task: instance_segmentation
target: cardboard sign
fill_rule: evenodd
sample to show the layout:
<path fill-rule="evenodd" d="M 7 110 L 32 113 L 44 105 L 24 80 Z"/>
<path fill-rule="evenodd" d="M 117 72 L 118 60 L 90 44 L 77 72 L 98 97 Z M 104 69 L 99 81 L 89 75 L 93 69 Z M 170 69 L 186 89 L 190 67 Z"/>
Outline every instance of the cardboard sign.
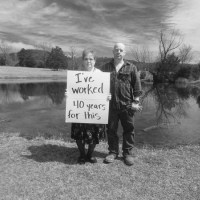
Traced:
<path fill-rule="evenodd" d="M 67 89 L 68 95 L 66 99 L 66 122 L 82 123 L 103 124 L 107 124 L 108 122 L 109 102 L 107 98 L 110 92 L 110 73 L 104 72 L 97 72 L 73 71 L 67 70 Z"/>

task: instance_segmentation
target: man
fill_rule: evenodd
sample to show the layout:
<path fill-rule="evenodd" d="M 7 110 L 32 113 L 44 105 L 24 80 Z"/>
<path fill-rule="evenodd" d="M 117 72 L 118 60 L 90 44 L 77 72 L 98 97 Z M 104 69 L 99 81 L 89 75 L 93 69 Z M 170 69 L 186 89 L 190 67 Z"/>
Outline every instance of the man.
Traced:
<path fill-rule="evenodd" d="M 118 123 L 120 119 L 123 129 L 123 142 L 122 146 L 124 162 L 128 165 L 133 165 L 134 161 L 133 155 L 134 141 L 134 112 L 139 111 L 143 108 L 139 105 L 139 97 L 142 93 L 141 88 L 141 84 L 140 79 L 137 72 L 136 66 L 125 60 L 124 61 L 124 57 L 126 53 L 125 46 L 123 43 L 115 43 L 113 50 L 114 59 L 113 59 L 102 67 L 102 71 L 111 73 L 111 83 L 110 85 L 112 98 L 110 102 L 109 120 L 107 128 L 108 146 L 109 153 L 106 157 L 104 161 L 106 163 L 112 163 L 118 157 L 119 151 L 119 138 L 117 134 Z"/>

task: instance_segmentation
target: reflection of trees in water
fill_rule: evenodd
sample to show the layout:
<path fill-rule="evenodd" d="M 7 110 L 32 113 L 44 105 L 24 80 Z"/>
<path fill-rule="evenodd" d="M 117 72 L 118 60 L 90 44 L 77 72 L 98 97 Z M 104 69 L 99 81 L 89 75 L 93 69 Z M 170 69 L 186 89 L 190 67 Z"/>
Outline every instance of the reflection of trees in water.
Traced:
<path fill-rule="evenodd" d="M 8 86 L 7 84 L 1 84 L 1 90 L 3 94 L 2 96 L 1 94 L 1 102 L 8 102 L 9 97 Z"/>
<path fill-rule="evenodd" d="M 170 122 L 171 119 L 176 120 L 176 116 L 175 113 L 177 112 L 176 109 L 177 106 L 181 107 L 182 103 L 178 97 L 178 95 L 174 88 L 170 86 L 164 85 L 157 85 L 154 90 L 155 102 L 157 106 L 157 113 L 156 111 L 157 119 L 157 123 L 164 122 Z M 179 108 L 178 110 L 180 110 Z"/>
<path fill-rule="evenodd" d="M 9 103 L 15 100 L 16 100 L 16 95 L 18 92 L 18 87 L 16 85 L 12 84 L 0 84 L 0 103 L 2 104 Z"/>
<path fill-rule="evenodd" d="M 64 97 L 66 87 L 66 83 L 60 83 L 55 82 L 51 83 L 48 83 L 47 88 L 47 93 L 48 95 L 51 99 L 53 103 L 57 104 L 61 104 L 65 96 Z"/>
<path fill-rule="evenodd" d="M 197 103 L 200 109 L 200 96 L 198 96 L 197 99 Z"/>
<path fill-rule="evenodd" d="M 28 100 L 29 99 L 28 90 L 27 84 L 20 84 L 19 87 L 19 92 L 23 100 Z"/>
<path fill-rule="evenodd" d="M 53 82 L 51 83 L 34 83 L 24 84 L 20 84 L 19 90 L 21 97 L 25 100 L 29 99 L 30 96 L 47 96 L 45 95 L 49 96 L 53 103 L 57 104 L 61 104 L 63 100 L 66 86 L 66 83 L 63 83 Z"/>
<path fill-rule="evenodd" d="M 45 101 L 50 98 L 54 104 L 61 104 L 64 98 L 64 95 L 66 87 L 66 83 L 54 82 L 51 83 L 33 83 L 13 84 L 0 84 L 0 102 L 4 104 L 5 103 L 9 103 L 19 101 L 19 99 L 16 99 L 16 94 L 21 100 L 25 101 L 30 99 L 30 97 L 34 97 L 38 96 L 39 97 L 43 97 Z"/>
<path fill-rule="evenodd" d="M 25 83 L 27 84 L 23 83 L 25 84 L 19 84 L 19 92 L 23 100 L 28 100 L 30 96 L 41 96 L 46 94 L 46 83 Z"/>
<path fill-rule="evenodd" d="M 196 97 L 196 101 L 200 109 L 200 86 L 196 86 L 192 88 L 191 90 L 191 94 L 195 99 Z"/>
<path fill-rule="evenodd" d="M 193 97 L 197 99 L 197 103 L 199 104 L 198 101 L 200 101 L 197 97 L 200 95 L 200 89 L 195 87 L 176 88 L 174 85 L 157 84 L 159 85 L 154 85 L 149 89 L 145 91 L 143 98 L 143 101 L 147 96 L 151 95 L 153 97 L 156 107 L 156 114 L 157 122 L 158 124 L 163 123 L 171 123 L 173 119 L 174 122 L 178 122 L 179 118 L 186 117 L 188 116 L 187 111 L 188 107 L 189 109 L 189 104 L 187 100 L 192 96 Z"/>
<path fill-rule="evenodd" d="M 176 88 L 176 90 L 179 96 L 182 100 L 186 100 L 190 98 L 190 88 L 188 87 L 184 87 L 186 88 Z"/>
<path fill-rule="evenodd" d="M 195 98 L 199 98 L 198 97 L 200 94 L 200 87 L 194 86 L 196 87 L 192 87 L 191 90 L 191 96 Z"/>

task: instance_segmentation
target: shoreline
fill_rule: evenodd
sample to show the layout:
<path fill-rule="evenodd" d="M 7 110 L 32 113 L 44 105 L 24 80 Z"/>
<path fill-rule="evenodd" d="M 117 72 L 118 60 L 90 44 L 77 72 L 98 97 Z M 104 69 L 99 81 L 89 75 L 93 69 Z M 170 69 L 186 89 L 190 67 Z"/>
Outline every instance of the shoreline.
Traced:
<path fill-rule="evenodd" d="M 67 82 L 66 77 L 42 77 L 38 78 L 34 77 L 13 77 L 1 78 L 0 76 L 0 84 L 6 84 L 21 83 L 31 83 L 52 82 Z"/>
<path fill-rule="evenodd" d="M 66 82 L 67 80 L 67 71 L 66 69 L 62 69 L 57 71 L 52 70 L 48 68 L 34 68 L 24 67 L 4 66 L 0 66 L 0 83 L 19 83 L 38 82 Z M 153 84 L 153 81 L 148 81 L 144 79 L 141 79 L 141 82 L 151 85 Z M 196 84 L 200 83 L 200 80 L 195 80 L 197 81 L 188 81 L 187 85 L 188 84 Z"/>
<path fill-rule="evenodd" d="M 50 69 L 44 68 L 36 68 L 20 67 L 4 66 L 0 66 L 0 83 L 19 83 L 38 82 L 59 82 L 61 81 L 66 82 L 67 72 L 67 70 L 62 70 L 54 71 Z"/>

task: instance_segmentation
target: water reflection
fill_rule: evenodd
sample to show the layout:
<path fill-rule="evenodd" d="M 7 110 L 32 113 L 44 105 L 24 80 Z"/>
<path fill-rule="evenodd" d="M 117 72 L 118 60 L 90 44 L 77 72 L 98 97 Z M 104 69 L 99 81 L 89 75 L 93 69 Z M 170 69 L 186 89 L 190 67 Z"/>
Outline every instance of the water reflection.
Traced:
<path fill-rule="evenodd" d="M 51 99 L 53 104 L 57 104 L 57 105 L 62 103 L 64 98 L 65 88 L 66 90 L 66 84 L 64 83 L 49 83 L 47 86 L 47 93 L 48 95 Z"/>
<path fill-rule="evenodd" d="M 150 97 L 150 95 L 153 99 L 155 105 L 156 111 L 156 120 L 158 124 L 161 123 L 165 123 L 178 122 L 179 119 L 188 117 L 187 109 L 190 107 L 189 98 L 192 97 L 196 99 L 200 93 L 200 88 L 196 87 L 192 87 L 178 88 L 173 85 L 157 84 L 159 85 L 154 85 L 148 89 L 146 88 L 148 87 L 144 87 L 146 90 L 143 97 L 142 96 L 143 102 L 144 105 L 146 103 L 145 99 Z"/>
<path fill-rule="evenodd" d="M 200 86 L 190 86 L 178 87 L 173 85 L 159 84 L 160 85 L 146 86 L 143 87 L 145 91 L 144 93 L 143 100 L 144 111 L 138 116 L 137 120 L 139 130 L 138 129 L 139 134 L 138 135 L 137 142 L 155 144 L 159 144 L 163 145 L 168 144 L 177 144 L 200 143 L 200 135 L 199 131 L 200 127 L 200 108 L 199 110 Z M 144 121 L 145 125 L 141 125 Z M 144 132 L 139 131 L 143 129 Z"/>
<path fill-rule="evenodd" d="M 17 84 L 0 84 L 0 132 L 20 132 L 21 136 L 28 138 L 33 138 L 39 136 L 69 139 L 70 131 L 70 124 L 65 124 L 65 94 L 66 82 L 51 82 L 49 83 L 39 83 Z M 200 86 L 192 86 L 176 87 L 173 85 L 158 84 L 160 85 L 143 85 L 144 93 L 142 100 L 144 108 L 142 112 L 136 114 L 136 142 L 149 144 L 173 142 L 184 143 L 200 143 L 200 136 L 199 131 L 200 127 L 199 123 L 200 115 Z M 167 125 L 167 128 L 158 125 Z"/>
<path fill-rule="evenodd" d="M 66 82 L 52 82 L 50 83 L 39 83 L 17 84 L 1 84 L 0 87 L 0 132 L 4 132 L 13 133 L 19 132 L 21 136 L 31 139 L 38 136 L 42 136 L 46 138 L 61 138 L 65 139 L 69 138 L 69 134 L 70 125 L 64 122 L 65 118 L 65 98 L 64 94 L 66 86 Z"/>
<path fill-rule="evenodd" d="M 64 99 L 64 94 L 66 87 L 66 83 L 62 82 L 54 82 L 50 83 L 41 83 L 15 84 L 0 84 L 0 93 L 1 95 L 0 104 L 11 103 L 15 101 L 16 101 L 16 95 L 19 94 L 21 98 L 22 102 L 25 101 L 29 100 L 31 97 L 36 96 L 48 96 L 52 101 L 52 103 L 57 105 L 62 103 Z"/>

